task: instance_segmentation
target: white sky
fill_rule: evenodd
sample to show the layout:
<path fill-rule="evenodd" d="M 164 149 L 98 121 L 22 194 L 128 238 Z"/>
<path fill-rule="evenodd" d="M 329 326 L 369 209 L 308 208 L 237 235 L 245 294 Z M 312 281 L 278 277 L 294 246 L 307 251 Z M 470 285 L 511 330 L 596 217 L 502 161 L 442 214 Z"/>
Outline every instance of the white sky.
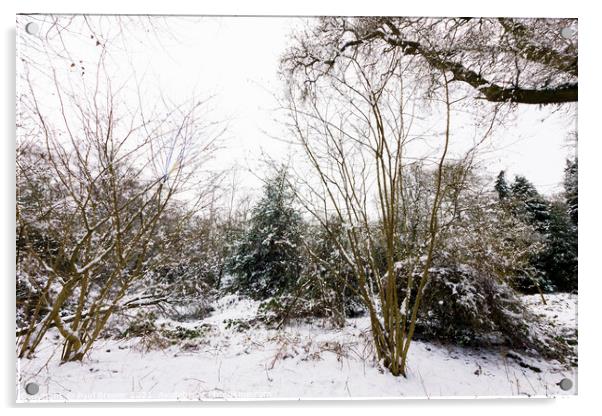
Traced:
<path fill-rule="evenodd" d="M 230 139 L 225 157 L 230 161 L 255 171 L 262 151 L 275 159 L 287 159 L 290 149 L 283 143 L 272 138 L 286 133 L 284 128 L 275 120 L 277 103 L 274 97 L 280 93 L 281 83 L 277 74 L 280 55 L 287 46 L 291 29 L 303 23 L 297 18 L 257 17 L 224 18 L 212 17 L 179 22 L 176 26 L 176 36 L 184 43 L 168 47 L 170 59 L 159 53 L 149 58 L 149 67 L 158 75 L 159 83 L 164 90 L 184 95 L 192 90 L 215 93 L 219 112 L 231 120 L 227 135 Z M 568 144 L 569 133 L 576 130 L 575 111 L 556 111 L 553 107 L 520 106 L 517 111 L 514 122 L 497 131 L 493 139 L 493 146 L 501 149 L 487 155 L 484 164 L 488 172 L 495 176 L 501 169 L 506 169 L 509 179 L 515 174 L 523 174 L 536 185 L 541 192 L 550 193 L 560 189 L 566 157 L 573 152 Z M 252 176 L 247 178 L 249 185 L 254 187 L 258 182 L 253 180 Z"/>
<path fill-rule="evenodd" d="M 143 36 L 133 36 L 127 40 L 128 55 L 111 52 L 122 75 L 130 74 L 133 67 L 137 78 L 142 79 L 143 89 L 151 95 L 159 90 L 175 102 L 182 102 L 193 94 L 197 96 L 213 95 L 214 118 L 228 120 L 226 149 L 221 152 L 217 162 L 220 167 L 241 166 L 242 172 L 238 177 L 244 187 L 255 189 L 261 183 L 254 175 L 262 176 L 261 158 L 262 152 L 276 160 L 288 161 L 292 148 L 273 137 L 286 138 L 286 129 L 276 118 L 278 114 L 276 96 L 280 94 L 282 85 L 278 75 L 279 59 L 288 44 L 291 30 L 304 22 L 299 18 L 259 17 L 220 17 L 194 18 L 168 17 L 166 21 L 170 29 L 160 36 L 161 45 Z M 541 192 L 550 193 L 560 190 L 566 157 L 573 152 L 568 144 L 569 133 L 576 130 L 576 108 L 557 110 L 551 107 L 520 106 L 515 112 L 515 121 L 497 130 L 492 143 L 496 150 L 487 154 L 483 164 L 492 177 L 505 168 L 510 179 L 515 174 L 523 174 L 538 187 Z"/>

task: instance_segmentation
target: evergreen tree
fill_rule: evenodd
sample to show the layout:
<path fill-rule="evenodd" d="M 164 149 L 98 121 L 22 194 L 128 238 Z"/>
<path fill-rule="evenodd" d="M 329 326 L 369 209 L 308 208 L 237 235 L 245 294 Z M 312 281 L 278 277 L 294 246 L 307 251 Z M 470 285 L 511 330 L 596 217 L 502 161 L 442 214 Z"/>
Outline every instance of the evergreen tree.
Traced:
<path fill-rule="evenodd" d="M 578 225 L 578 161 L 576 157 L 574 161 L 567 160 L 567 165 L 565 169 L 564 185 L 565 195 L 565 199 L 570 217 L 572 222 L 575 227 Z"/>
<path fill-rule="evenodd" d="M 256 299 L 263 299 L 282 294 L 290 290 L 298 280 L 302 265 L 300 250 L 302 227 L 302 221 L 300 215 L 293 206 L 294 196 L 294 191 L 288 183 L 286 170 L 282 169 L 265 184 L 263 197 L 253 209 L 250 226 L 234 249 L 234 255 L 229 259 L 227 267 L 230 273 L 235 277 L 233 288 Z"/>
<path fill-rule="evenodd" d="M 533 185 L 523 176 L 516 176 L 511 188 L 511 192 L 514 203 L 515 212 L 528 223 L 536 227 L 542 234 L 546 234 L 549 220 L 550 220 L 550 210 L 548 202 L 541 196 Z"/>
<path fill-rule="evenodd" d="M 565 202 L 556 200 L 549 201 L 537 192 L 535 187 L 523 176 L 516 176 L 507 196 L 513 214 L 527 224 L 534 227 L 540 237 L 544 247 L 542 251 L 532 256 L 531 263 L 536 273 L 532 276 L 519 281 L 519 289 L 528 292 L 533 290 L 533 284 L 536 280 L 540 288 L 556 289 L 563 291 L 577 290 L 577 191 L 576 183 L 577 169 L 576 162 L 568 162 L 565 171 Z M 500 175 L 495 187 L 499 194 L 498 186 Z"/>
<path fill-rule="evenodd" d="M 561 201 L 556 201 L 551 204 L 549 225 L 546 237 L 545 249 L 538 258 L 538 265 L 558 291 L 571 291 L 577 289 L 577 238 L 576 227 L 573 226 L 566 205 Z"/>
<path fill-rule="evenodd" d="M 530 256 L 529 265 L 524 272 L 514 277 L 514 287 L 523 292 L 529 293 L 541 290 L 552 290 L 553 286 L 548 274 L 545 270 L 543 256 L 547 248 L 547 238 L 550 220 L 550 210 L 548 202 L 524 176 L 516 176 L 511 186 L 507 185 L 503 170 L 497 177 L 495 186 L 499 199 L 504 201 L 504 208 L 521 222 L 532 228 L 535 233 L 534 239 L 543 245 L 543 249 L 534 251 Z"/>
<path fill-rule="evenodd" d="M 496 179 L 495 185 L 494 187 L 498 195 L 499 200 L 502 201 L 506 199 L 510 194 L 510 190 L 505 177 L 505 172 L 503 169 L 498 175 Z"/>

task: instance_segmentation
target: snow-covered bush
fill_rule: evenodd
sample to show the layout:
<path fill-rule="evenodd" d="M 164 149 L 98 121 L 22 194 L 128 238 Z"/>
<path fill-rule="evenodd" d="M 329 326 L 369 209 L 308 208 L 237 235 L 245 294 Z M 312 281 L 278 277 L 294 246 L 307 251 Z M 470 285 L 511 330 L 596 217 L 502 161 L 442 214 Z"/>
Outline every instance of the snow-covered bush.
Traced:
<path fill-rule="evenodd" d="M 505 345 L 518 350 L 536 352 L 546 357 L 564 360 L 569 351 L 568 345 L 548 331 L 544 322 L 540 322 L 540 318 L 532 313 L 517 294 L 507 283 L 498 281 L 495 277 L 481 274 L 476 270 L 466 266 L 436 268 L 431 270 L 431 277 L 424 291 L 422 308 L 420 312 L 416 331 L 418 336 L 426 339 L 471 346 Z"/>
<path fill-rule="evenodd" d="M 491 276 L 484 276 L 468 266 L 457 266 L 431 268 L 430 279 L 424 290 L 423 301 L 417 332 L 423 336 L 442 341 L 450 341 L 461 344 L 476 345 L 491 342 L 501 343 L 508 341 L 515 346 L 522 347 L 521 343 L 528 338 L 528 323 L 529 317 L 526 310 L 515 293 L 506 283 L 498 281 Z"/>
<path fill-rule="evenodd" d="M 532 328 L 539 320 L 522 304 L 516 285 L 528 280 L 533 286 L 537 274 L 531 259 L 544 249 L 544 243 L 535 226 L 527 223 L 505 207 L 476 172 L 466 167 L 452 164 L 444 172 L 444 196 L 437 223 L 439 234 L 418 312 L 417 335 L 434 340 L 473 345 L 499 343 L 525 350 L 536 350 L 543 354 L 560 356 L 566 352 L 565 346 L 544 331 L 536 331 Z M 395 265 L 401 313 L 409 313 L 405 305 L 413 304 L 425 266 L 424 239 L 425 230 L 424 213 L 431 199 L 429 188 L 430 175 L 421 168 L 416 168 L 411 171 L 406 183 L 408 190 L 402 211 L 405 220 L 400 251 L 400 261 Z M 509 191 L 497 179 L 496 190 L 503 193 Z"/>
<path fill-rule="evenodd" d="M 337 233 L 336 239 L 343 241 L 344 228 L 340 222 L 333 218 L 328 231 L 320 224 L 311 224 L 307 226 L 301 238 L 303 242 L 301 253 L 304 259 L 300 276 L 294 286 L 288 290 L 262 301 L 258 311 L 258 318 L 269 325 L 282 325 L 292 320 L 318 318 L 322 318 L 336 326 L 344 326 L 346 317 L 355 317 L 365 313 L 365 307 L 359 299 L 357 279 L 350 265 L 343 260 L 340 250 L 333 241 L 332 233 Z"/>
<path fill-rule="evenodd" d="M 417 327 L 417 333 L 426 338 L 469 345 L 504 344 L 521 350 L 534 350 L 544 355 L 560 358 L 567 352 L 566 345 L 546 332 L 533 330 L 539 318 L 530 313 L 513 286 L 516 277 L 531 274 L 530 256 L 542 248 L 534 230 L 503 210 L 491 195 L 467 192 L 456 202 L 454 220 L 443 226 L 427 284 L 424 289 Z M 414 282 L 418 281 L 424 259 L 420 258 L 416 262 L 408 261 L 398 263 L 398 272 L 401 277 L 401 298 L 407 295 L 407 279 L 412 272 Z"/>
<path fill-rule="evenodd" d="M 334 293 L 323 289 L 319 291 L 323 295 L 317 294 L 318 290 L 314 287 L 307 285 L 311 281 L 305 280 L 306 285 L 301 284 L 301 289 L 298 293 L 288 294 L 284 294 L 262 301 L 258 308 L 257 315 L 258 320 L 271 327 L 280 327 L 287 324 L 292 321 L 297 321 L 301 320 L 312 321 L 316 318 L 323 318 L 322 323 L 328 323 L 333 326 L 342 327 L 345 323 L 345 317 L 347 316 L 340 311 L 333 308 L 339 305 L 332 299 L 322 299 L 325 293 L 334 295 Z M 311 283 L 316 284 L 315 280 Z"/>

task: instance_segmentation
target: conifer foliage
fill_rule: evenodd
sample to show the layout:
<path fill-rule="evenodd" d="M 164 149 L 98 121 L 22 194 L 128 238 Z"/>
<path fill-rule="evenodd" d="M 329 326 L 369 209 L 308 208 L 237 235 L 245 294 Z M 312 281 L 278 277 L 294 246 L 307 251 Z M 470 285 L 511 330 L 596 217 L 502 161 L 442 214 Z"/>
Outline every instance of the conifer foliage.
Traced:
<path fill-rule="evenodd" d="M 565 198 L 571 220 L 574 226 L 577 227 L 578 223 L 578 161 L 576 157 L 574 161 L 568 160 L 565 170 L 564 186 L 565 190 Z"/>
<path fill-rule="evenodd" d="M 498 176 L 494 186 L 503 207 L 518 219 L 534 229 L 543 245 L 543 250 L 532 254 L 531 264 L 536 273 L 530 273 L 523 278 L 516 279 L 518 289 L 524 292 L 532 292 L 537 288 L 549 291 L 553 290 L 570 291 L 577 290 L 577 161 L 569 161 L 565 170 L 564 193 L 559 197 L 547 198 L 540 194 L 532 183 L 523 176 L 516 176 L 511 185 L 507 184 L 503 170 Z"/>
<path fill-rule="evenodd" d="M 496 191 L 500 200 L 502 201 L 506 199 L 510 194 L 510 190 L 507 182 L 505 176 L 505 172 L 503 169 L 497 176 L 494 188 Z"/>
<path fill-rule="evenodd" d="M 232 288 L 248 295 L 256 299 L 264 299 L 290 291 L 298 280 L 301 272 L 302 264 L 300 252 L 302 229 L 302 220 L 300 215 L 294 208 L 294 191 L 287 180 L 287 173 L 285 169 L 280 169 L 275 176 L 266 181 L 262 198 L 253 209 L 250 225 L 239 241 L 235 242 L 234 253 L 227 263 L 228 270 L 234 277 Z"/>

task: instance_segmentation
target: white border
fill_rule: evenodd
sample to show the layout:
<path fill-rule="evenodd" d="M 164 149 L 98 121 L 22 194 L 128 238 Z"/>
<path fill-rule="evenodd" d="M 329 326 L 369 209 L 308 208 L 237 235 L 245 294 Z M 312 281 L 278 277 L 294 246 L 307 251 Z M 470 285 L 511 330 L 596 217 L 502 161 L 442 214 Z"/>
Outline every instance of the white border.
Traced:
<path fill-rule="evenodd" d="M 2 383 L 3 405 L 20 414 L 79 412 L 98 414 L 137 407 L 153 407 L 164 414 L 164 407 L 180 406 L 177 412 L 195 413 L 220 410 L 235 414 L 255 412 L 263 414 L 306 414 L 317 410 L 332 414 L 342 408 L 345 413 L 367 413 L 371 407 L 378 407 L 381 413 L 418 412 L 422 414 L 505 415 L 509 413 L 533 411 L 549 414 L 587 414 L 589 409 L 599 408 L 597 387 L 600 383 L 601 340 L 599 327 L 601 279 L 598 262 L 600 241 L 600 196 L 602 192 L 600 168 L 602 136 L 599 126 L 602 78 L 599 41 L 602 37 L 600 15 L 592 6 L 566 1 L 545 1 L 505 0 L 501 2 L 473 2 L 465 0 L 444 1 L 364 0 L 348 0 L 338 3 L 321 0 L 305 0 L 293 3 L 270 0 L 193 2 L 180 0 L 150 0 L 127 3 L 122 0 L 107 0 L 85 3 L 80 0 L 1 1 L 3 63 L 1 67 L 4 96 L 1 113 L 3 129 L 0 190 L 2 195 L 1 236 L 2 246 L 0 250 L 4 271 L 2 336 L 3 352 Z M 299 403 L 278 401 L 180 403 L 162 402 L 139 403 L 89 404 L 74 403 L 66 409 L 60 404 L 14 406 L 14 314 L 14 111 L 14 17 L 17 12 L 108 13 L 247 15 L 343 15 L 482 16 L 579 17 L 581 87 L 579 121 L 580 145 L 580 185 L 581 195 L 579 328 L 579 397 L 550 399 L 419 400 L 305 401 Z"/>

